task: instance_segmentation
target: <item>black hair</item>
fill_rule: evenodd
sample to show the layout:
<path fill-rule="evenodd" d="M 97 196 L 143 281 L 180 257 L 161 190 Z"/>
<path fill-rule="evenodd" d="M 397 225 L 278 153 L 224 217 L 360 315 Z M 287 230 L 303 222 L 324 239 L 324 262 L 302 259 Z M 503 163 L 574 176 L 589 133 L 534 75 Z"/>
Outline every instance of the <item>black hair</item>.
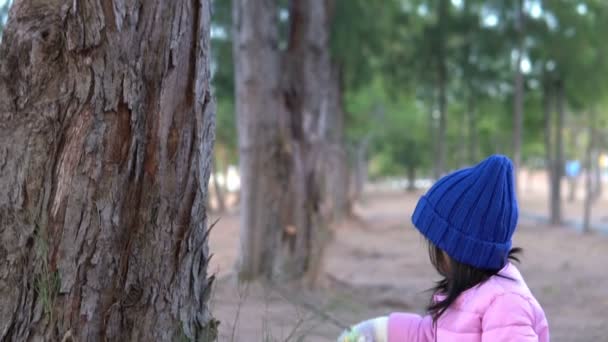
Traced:
<path fill-rule="evenodd" d="M 491 277 L 497 275 L 504 278 L 508 278 L 498 273 L 501 269 L 481 269 L 461 263 L 451 258 L 439 248 L 427 240 L 431 263 L 442 277 L 431 290 L 433 294 L 441 294 L 446 297 L 440 301 L 436 301 L 432 297 L 427 310 L 433 319 L 433 323 L 436 324 L 441 315 L 446 311 L 449 306 L 453 304 L 462 293 L 467 290 L 485 282 Z M 508 259 L 519 262 L 518 255 L 522 252 L 522 248 L 511 248 L 508 255 Z"/>

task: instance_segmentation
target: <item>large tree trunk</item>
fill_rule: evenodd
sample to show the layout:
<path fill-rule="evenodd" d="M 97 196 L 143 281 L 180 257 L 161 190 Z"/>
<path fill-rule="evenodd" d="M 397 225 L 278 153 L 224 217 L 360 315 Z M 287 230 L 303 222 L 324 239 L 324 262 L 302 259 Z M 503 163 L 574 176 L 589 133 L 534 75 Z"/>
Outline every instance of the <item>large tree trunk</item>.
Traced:
<path fill-rule="evenodd" d="M 209 47 L 210 1 L 139 0 L 127 1 L 24 1 L 15 1 L 0 50 L 0 340 L 7 341 L 163 341 L 187 338 L 194 340 L 212 340 L 214 327 L 207 305 L 211 283 L 207 276 L 208 259 L 206 201 L 214 134 L 214 113 L 209 90 Z"/>
<path fill-rule="evenodd" d="M 517 34 L 517 57 L 514 70 L 514 91 L 513 116 L 514 120 L 513 129 L 513 159 L 515 170 L 515 186 L 516 190 L 519 190 L 519 169 L 521 165 L 522 158 L 522 154 L 521 150 L 522 146 L 522 141 L 524 106 L 524 77 L 521 68 L 521 64 L 523 55 L 524 23 L 524 0 L 517 0 L 517 10 L 516 26 Z"/>
<path fill-rule="evenodd" d="M 290 21 L 288 46 L 284 56 L 285 76 L 283 86 L 285 101 L 289 116 L 288 125 L 293 155 L 289 206 L 287 224 L 294 229 L 293 234 L 284 236 L 285 245 L 280 260 L 281 274 L 292 279 L 307 275 L 308 280 L 314 280 L 318 275 L 324 242 L 327 240 L 326 218 L 322 213 L 321 208 L 325 194 L 323 174 L 324 155 L 327 150 L 327 139 L 331 113 L 328 108 L 331 92 L 331 67 L 329 51 L 329 38 L 332 0 L 299 0 L 290 2 Z"/>
<path fill-rule="evenodd" d="M 283 207 L 287 198 L 285 189 L 288 188 L 291 171 L 291 156 L 292 150 L 288 138 L 281 128 L 285 115 L 280 94 L 280 53 L 278 45 L 277 9 L 275 1 L 267 1 L 233 0 L 233 47 L 235 66 L 236 106 L 240 154 L 241 200 L 241 224 L 239 259 L 237 267 L 240 279 L 248 279 L 259 276 L 271 277 L 282 231 L 285 229 L 284 220 L 285 211 Z"/>
<path fill-rule="evenodd" d="M 551 174 L 552 178 L 551 191 L 551 224 L 560 224 L 562 221 L 561 181 L 563 177 L 564 171 L 563 142 L 563 128 L 565 112 L 564 102 L 565 98 L 563 81 L 559 80 L 555 82 L 555 97 L 557 117 L 554 142 L 555 144 L 555 154 L 552 165 L 552 170 Z"/>

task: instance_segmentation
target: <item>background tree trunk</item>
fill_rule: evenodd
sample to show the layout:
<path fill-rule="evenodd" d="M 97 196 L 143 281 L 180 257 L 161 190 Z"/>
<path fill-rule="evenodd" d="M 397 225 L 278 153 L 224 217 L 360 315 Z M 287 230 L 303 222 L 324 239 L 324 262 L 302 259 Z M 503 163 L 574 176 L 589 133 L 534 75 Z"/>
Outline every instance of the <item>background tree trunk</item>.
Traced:
<path fill-rule="evenodd" d="M 367 182 L 368 175 L 367 162 L 367 153 L 371 137 L 368 135 L 353 147 L 353 166 L 351 170 L 348 203 L 348 212 L 350 215 L 354 214 L 354 204 L 361 199 L 363 193 L 364 187 Z"/>
<path fill-rule="evenodd" d="M 548 181 L 549 201 L 549 212 L 550 222 L 557 222 L 560 220 L 556 218 L 556 208 L 554 201 L 553 201 L 555 190 L 553 186 L 554 182 L 554 158 L 552 148 L 553 133 L 552 126 L 552 113 L 554 98 L 552 90 L 553 88 L 550 81 L 545 81 L 543 88 L 543 103 L 544 125 L 544 143 L 546 167 Z"/>
<path fill-rule="evenodd" d="M 461 137 L 458 142 L 458 167 L 466 167 L 468 164 L 468 151 L 469 149 L 467 136 L 468 130 L 468 118 L 469 114 L 466 110 L 462 112 L 462 117 L 458 122 L 460 137 Z"/>
<path fill-rule="evenodd" d="M 327 153 L 325 153 L 325 167 L 326 179 L 325 190 L 326 196 L 325 201 L 330 212 L 328 216 L 330 221 L 340 221 L 347 211 L 347 207 L 349 180 L 349 170 L 348 157 L 345 145 L 344 136 L 344 115 L 341 68 L 333 64 L 327 103 L 328 113 L 326 115 L 327 121 L 327 141 L 328 139 Z"/>
<path fill-rule="evenodd" d="M 472 164 L 477 163 L 479 153 L 478 140 L 476 109 L 475 102 L 473 94 L 469 94 L 467 105 L 468 136 L 469 143 L 468 154 L 468 162 Z"/>
<path fill-rule="evenodd" d="M 551 175 L 552 173 L 551 196 L 551 203 L 552 207 L 551 214 L 551 224 L 559 224 L 562 222 L 561 207 L 561 181 L 563 177 L 564 171 L 563 142 L 563 128 L 565 113 L 565 109 L 564 104 L 565 98 L 563 81 L 559 80 L 555 82 L 555 95 L 557 114 L 556 128 L 554 142 L 556 147 L 555 150 L 555 155 Z"/>
<path fill-rule="evenodd" d="M 289 187 L 292 148 L 287 134 L 280 128 L 284 126 L 285 112 L 281 102 L 280 67 L 280 53 L 278 47 L 277 7 L 275 1 L 267 1 L 233 0 L 233 51 L 235 63 L 236 107 L 240 154 L 241 202 L 241 226 L 238 271 L 240 279 L 248 279 L 262 275 L 270 277 L 273 271 L 276 252 L 279 246 L 281 234 L 285 228 L 283 216 L 286 215 L 283 206 L 287 198 L 285 189 Z"/>
<path fill-rule="evenodd" d="M 310 275 L 309 280 L 317 277 L 323 245 L 327 239 L 326 218 L 322 215 L 321 208 L 325 194 L 323 172 L 324 155 L 327 151 L 327 143 L 329 116 L 335 114 L 328 111 L 331 91 L 331 67 L 329 51 L 329 38 L 332 0 L 301 0 L 290 2 L 290 20 L 288 46 L 284 56 L 284 77 L 283 89 L 288 115 L 288 126 L 293 154 L 290 195 L 287 225 L 294 228 L 294 233 L 284 237 L 285 244 L 280 261 L 281 275 L 290 278 L 298 278 L 304 275 Z"/>
<path fill-rule="evenodd" d="M 416 167 L 415 165 L 410 163 L 407 168 L 407 175 L 408 183 L 407 190 L 408 192 L 412 192 L 416 191 Z"/>
<path fill-rule="evenodd" d="M 430 140 L 430 144 L 431 150 L 433 154 L 432 163 L 433 161 L 432 170 L 432 175 L 434 180 L 438 180 L 440 178 L 441 174 L 438 167 L 439 163 L 438 158 L 439 145 L 438 140 L 438 132 L 437 121 L 435 117 L 437 98 L 435 92 L 433 92 L 428 102 L 428 106 L 429 110 L 428 117 L 429 118 L 428 123 Z"/>
<path fill-rule="evenodd" d="M 446 42 L 447 22 L 449 0 L 440 0 L 438 11 L 439 30 L 438 34 L 437 53 L 438 108 L 439 112 L 438 134 L 437 143 L 437 155 L 435 176 L 438 178 L 446 172 L 446 158 L 447 148 L 446 144 L 447 118 L 447 89 L 448 83 L 446 55 Z"/>
<path fill-rule="evenodd" d="M 208 260 L 206 201 L 214 134 L 214 113 L 209 90 L 209 56 L 210 1 L 117 0 L 113 1 L 16 1 L 13 6 L 0 51 L 0 341 L 116 341 L 210 340 L 216 328 L 206 304 L 212 281 L 206 277 Z"/>
<path fill-rule="evenodd" d="M 517 10 L 516 28 L 517 34 L 517 57 L 515 66 L 514 85 L 514 105 L 513 109 L 514 113 L 513 138 L 513 159 L 515 170 L 515 185 L 516 191 L 519 191 L 519 170 L 522 161 L 521 152 L 523 128 L 524 102 L 524 77 L 521 69 L 521 65 L 524 47 L 523 43 L 524 35 L 524 0 L 517 0 Z"/>
<path fill-rule="evenodd" d="M 595 123 L 595 114 L 592 110 L 590 113 L 589 132 L 589 140 L 585 156 L 585 197 L 584 201 L 583 232 L 591 232 L 591 217 L 592 207 L 595 200 L 595 194 L 593 178 L 594 170 L 594 151 L 596 142 Z"/>
<path fill-rule="evenodd" d="M 217 209 L 219 213 L 225 212 L 226 208 L 225 198 L 222 187 L 219 183 L 217 175 L 219 172 L 217 165 L 217 158 L 215 155 L 212 160 L 212 172 L 211 176 L 212 182 L 214 186 L 214 191 L 217 203 Z"/>

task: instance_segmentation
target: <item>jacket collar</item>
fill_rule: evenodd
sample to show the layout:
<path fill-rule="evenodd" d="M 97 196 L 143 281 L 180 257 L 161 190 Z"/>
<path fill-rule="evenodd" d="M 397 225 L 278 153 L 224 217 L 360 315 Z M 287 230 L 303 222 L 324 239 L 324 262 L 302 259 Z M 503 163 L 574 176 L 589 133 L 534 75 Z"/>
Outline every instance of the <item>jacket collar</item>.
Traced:
<path fill-rule="evenodd" d="M 523 279 L 521 274 L 517 268 L 512 263 L 508 262 L 497 274 L 499 276 L 505 277 L 519 282 Z M 475 286 L 465 291 L 458 297 L 454 303 L 455 305 L 459 305 L 468 298 L 471 294 L 476 292 L 483 283 Z M 435 294 L 432 301 L 437 302 L 444 300 L 447 296 L 444 294 Z M 491 277 L 488 281 L 492 279 Z"/>

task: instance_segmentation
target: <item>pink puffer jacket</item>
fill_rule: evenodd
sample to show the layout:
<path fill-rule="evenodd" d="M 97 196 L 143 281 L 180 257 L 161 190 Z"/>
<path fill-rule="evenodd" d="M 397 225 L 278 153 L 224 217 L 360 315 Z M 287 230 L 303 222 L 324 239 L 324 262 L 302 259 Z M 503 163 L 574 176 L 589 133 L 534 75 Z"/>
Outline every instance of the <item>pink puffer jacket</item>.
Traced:
<path fill-rule="evenodd" d="M 438 321 L 435 330 L 431 317 L 404 313 L 394 313 L 389 317 L 388 326 L 388 338 L 389 342 L 478 341 L 493 342 L 515 341 L 520 342 L 536 341 L 543 342 L 549 341 L 549 333 L 547 320 L 542 309 L 525 283 L 520 273 L 514 265 L 509 264 L 498 273 L 512 279 L 506 279 L 495 275 L 486 282 L 463 293 L 445 312 Z"/>

